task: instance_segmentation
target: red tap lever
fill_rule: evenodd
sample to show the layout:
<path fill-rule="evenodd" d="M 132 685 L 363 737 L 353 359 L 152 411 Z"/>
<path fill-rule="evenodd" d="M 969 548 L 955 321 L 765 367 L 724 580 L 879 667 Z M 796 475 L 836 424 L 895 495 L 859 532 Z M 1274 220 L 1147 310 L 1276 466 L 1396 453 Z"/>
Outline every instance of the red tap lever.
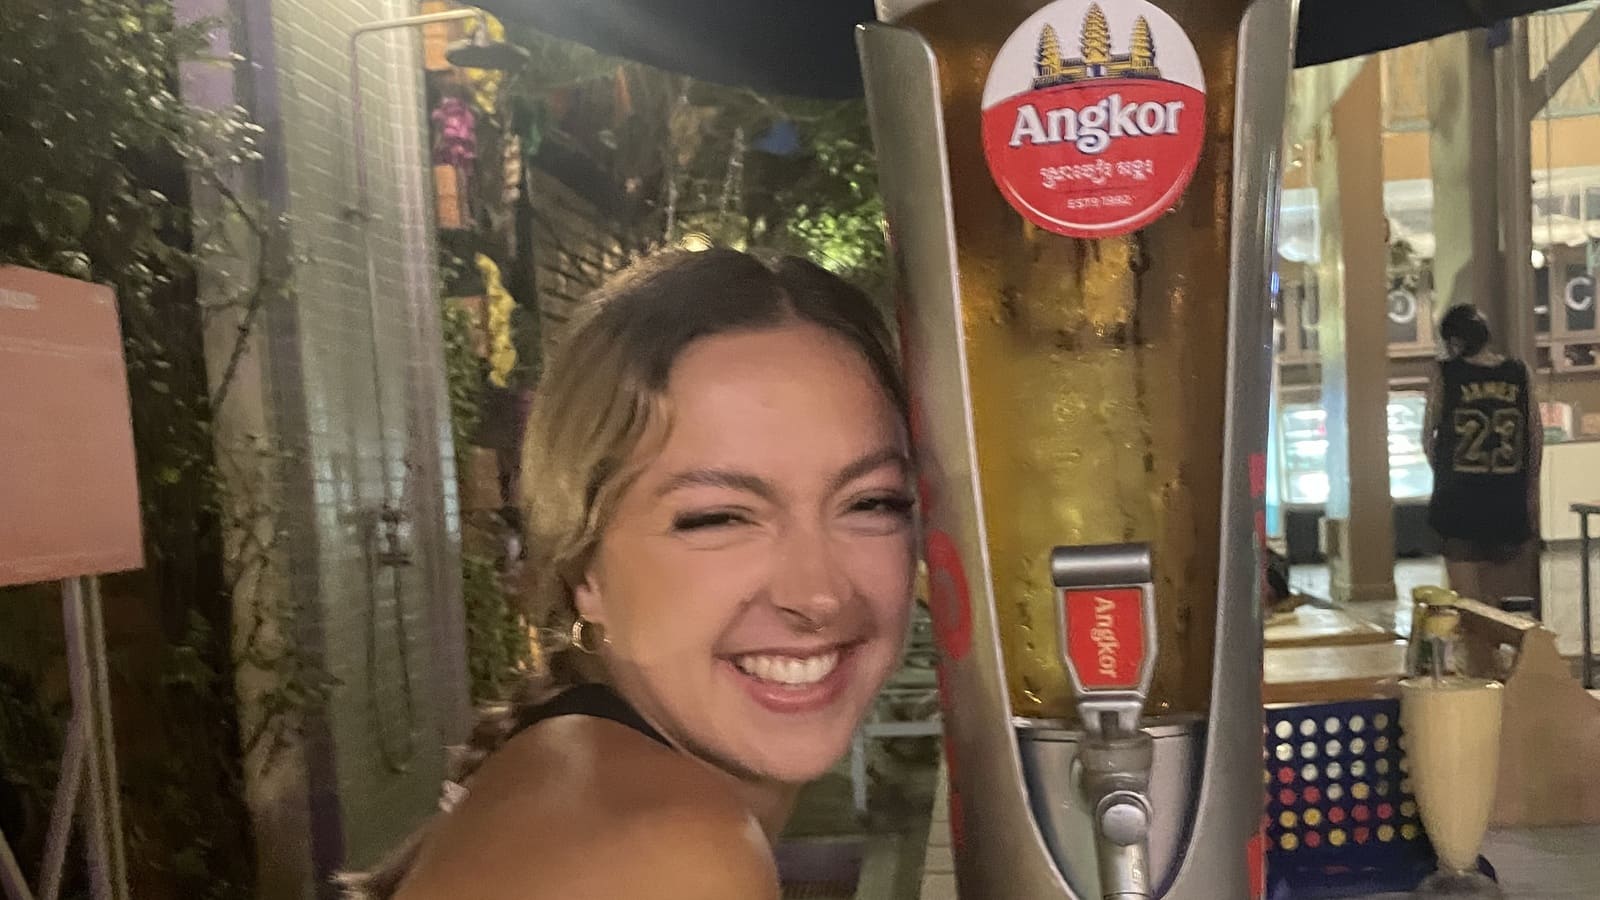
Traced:
<path fill-rule="evenodd" d="M 1051 552 L 1052 583 L 1060 590 L 1059 624 L 1064 660 L 1073 683 L 1085 729 L 1094 734 L 1131 734 L 1138 730 L 1157 655 L 1151 558 L 1147 544 L 1123 544 L 1102 546 L 1058 547 Z"/>

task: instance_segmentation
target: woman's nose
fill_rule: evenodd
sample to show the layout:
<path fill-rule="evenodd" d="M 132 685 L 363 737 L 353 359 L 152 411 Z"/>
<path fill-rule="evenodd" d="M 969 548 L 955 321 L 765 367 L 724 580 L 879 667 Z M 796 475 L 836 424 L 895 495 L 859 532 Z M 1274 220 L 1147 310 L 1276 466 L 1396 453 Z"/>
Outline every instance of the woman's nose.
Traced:
<path fill-rule="evenodd" d="M 849 581 L 825 534 L 795 534 L 785 543 L 777 576 L 772 590 L 773 604 L 803 630 L 818 631 L 836 619 L 850 590 Z"/>

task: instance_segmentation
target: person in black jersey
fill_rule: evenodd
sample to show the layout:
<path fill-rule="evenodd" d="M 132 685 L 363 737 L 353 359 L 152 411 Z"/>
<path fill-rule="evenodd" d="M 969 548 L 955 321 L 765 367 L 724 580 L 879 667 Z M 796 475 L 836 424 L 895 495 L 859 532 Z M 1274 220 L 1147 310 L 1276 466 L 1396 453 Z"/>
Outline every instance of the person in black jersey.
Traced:
<path fill-rule="evenodd" d="M 1451 586 L 1464 596 L 1494 604 L 1509 596 L 1533 596 L 1537 591 L 1538 482 L 1542 447 L 1542 428 L 1527 365 L 1489 349 L 1490 331 L 1482 313 L 1468 304 L 1452 307 L 1441 320 L 1440 335 L 1448 350 L 1430 384 L 1425 422 L 1425 448 L 1434 472 L 1434 488 L 1429 508 L 1429 523 L 1441 536 Z"/>
<path fill-rule="evenodd" d="M 528 531 L 525 600 L 530 623 L 544 639 L 540 671 L 514 701 L 485 714 L 446 789 L 446 809 L 376 869 L 341 879 L 349 897 L 383 900 L 775 900 L 780 895 L 773 849 L 799 786 L 833 767 L 900 657 L 910 612 L 916 554 L 907 401 L 883 325 L 868 297 L 820 268 L 796 258 L 767 263 L 728 249 L 650 258 L 608 285 L 566 336 L 539 384 L 524 439 L 523 479 Z"/>

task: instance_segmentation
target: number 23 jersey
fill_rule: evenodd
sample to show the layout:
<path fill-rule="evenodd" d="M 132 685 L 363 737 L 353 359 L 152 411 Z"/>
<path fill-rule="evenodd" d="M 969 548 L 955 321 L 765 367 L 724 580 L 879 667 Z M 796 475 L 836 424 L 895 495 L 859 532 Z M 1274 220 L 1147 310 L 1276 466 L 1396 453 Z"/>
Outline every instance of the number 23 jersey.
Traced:
<path fill-rule="evenodd" d="M 1527 507 L 1530 412 L 1527 392 L 1529 371 L 1521 361 L 1508 359 L 1495 366 L 1480 366 L 1458 359 L 1441 362 L 1442 389 L 1434 452 L 1435 485 L 1429 512 L 1430 523 L 1442 536 L 1492 543 L 1518 543 L 1531 536 Z"/>

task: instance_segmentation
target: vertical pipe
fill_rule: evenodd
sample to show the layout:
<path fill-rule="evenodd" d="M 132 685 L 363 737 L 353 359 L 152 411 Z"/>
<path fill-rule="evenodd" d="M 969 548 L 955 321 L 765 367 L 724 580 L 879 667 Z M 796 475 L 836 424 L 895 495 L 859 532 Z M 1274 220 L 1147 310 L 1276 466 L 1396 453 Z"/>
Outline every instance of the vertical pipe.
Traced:
<path fill-rule="evenodd" d="M 69 725 L 67 744 L 46 842 L 38 896 L 40 900 L 58 900 L 66 853 L 70 839 L 71 826 L 77 810 L 86 753 L 88 732 L 87 715 L 82 711 L 75 711 Z"/>
<path fill-rule="evenodd" d="M 1532 264 L 1533 168 L 1530 127 L 1535 114 L 1527 87 L 1529 82 L 1529 35 L 1527 18 L 1515 18 L 1509 25 L 1509 41 L 1495 52 L 1499 154 L 1499 227 L 1501 238 L 1505 333 L 1503 337 L 1507 353 L 1526 362 L 1530 380 L 1537 379 L 1537 323 L 1535 314 L 1536 274 Z M 1527 582 L 1518 589 L 1532 597 L 1535 619 L 1543 621 L 1542 563 L 1540 521 L 1534 518 L 1533 550 L 1534 556 Z M 1539 409 L 1529 410 L 1536 418 L 1528 427 L 1543 428 Z M 1543 473 L 1542 461 L 1533 461 L 1537 472 Z"/>
<path fill-rule="evenodd" d="M 1502 322 L 1506 352 L 1531 364 L 1537 358 L 1534 307 L 1535 285 L 1532 263 L 1532 172 L 1530 124 L 1536 111 L 1529 108 L 1526 86 L 1529 68 L 1529 42 L 1526 18 L 1511 21 L 1509 42 L 1497 50 L 1495 59 L 1499 156 L 1499 228 L 1504 261 L 1502 269 L 1506 307 Z"/>
<path fill-rule="evenodd" d="M 1591 597 L 1591 545 L 1589 525 L 1590 514 L 1587 510 L 1579 511 L 1580 525 L 1580 572 L 1581 592 L 1582 682 L 1585 690 L 1593 689 L 1592 668 Z"/>
<path fill-rule="evenodd" d="M 24 878 L 14 855 L 3 834 L 0 834 L 0 886 L 7 900 L 33 900 L 33 896 Z"/>
<path fill-rule="evenodd" d="M 372 208 L 367 160 L 359 43 L 362 36 L 381 31 L 420 27 L 424 25 L 471 18 L 480 19 L 481 34 L 488 35 L 488 22 L 484 13 L 475 9 L 461 9 L 384 21 L 360 27 L 351 33 L 348 42 L 352 153 L 357 198 L 355 207 L 347 212 L 360 229 L 365 261 L 367 303 L 371 326 L 370 347 L 377 422 L 379 430 L 383 484 L 383 506 L 374 525 L 376 536 L 390 539 L 378 548 L 379 552 L 399 550 L 400 478 L 388 442 L 389 438 L 378 330 L 382 317 L 378 298 L 379 279 L 372 237 Z"/>
<path fill-rule="evenodd" d="M 81 716 L 88 725 L 88 790 L 83 816 L 83 828 L 92 897 L 96 900 L 113 900 L 110 840 L 103 768 L 97 758 L 110 751 L 97 728 L 93 666 L 88 658 L 95 653 L 96 642 L 89 636 L 90 624 L 86 614 L 82 579 L 70 578 L 61 582 L 70 692 L 75 715 Z"/>
<path fill-rule="evenodd" d="M 397 509 L 394 469 L 389 442 L 388 421 L 382 375 L 381 344 L 378 333 L 382 317 L 378 298 L 379 278 L 372 236 L 372 213 L 366 150 L 363 101 L 360 80 L 359 38 L 369 32 L 358 30 L 349 37 L 352 146 L 357 202 L 352 216 L 360 232 L 365 263 L 366 293 L 370 329 L 369 342 L 376 418 L 379 432 L 380 463 L 382 471 L 382 513 Z M 381 515 L 373 524 L 376 533 L 381 533 L 384 523 Z"/>
<path fill-rule="evenodd" d="M 125 844 L 122 839 L 123 829 L 120 807 L 120 781 L 116 759 L 101 590 L 98 578 L 86 577 L 79 580 L 85 584 L 84 599 L 89 653 L 86 658 L 91 667 L 93 699 L 87 734 L 98 753 L 89 759 L 100 766 L 108 855 L 107 861 L 113 898 L 127 900 Z"/>

